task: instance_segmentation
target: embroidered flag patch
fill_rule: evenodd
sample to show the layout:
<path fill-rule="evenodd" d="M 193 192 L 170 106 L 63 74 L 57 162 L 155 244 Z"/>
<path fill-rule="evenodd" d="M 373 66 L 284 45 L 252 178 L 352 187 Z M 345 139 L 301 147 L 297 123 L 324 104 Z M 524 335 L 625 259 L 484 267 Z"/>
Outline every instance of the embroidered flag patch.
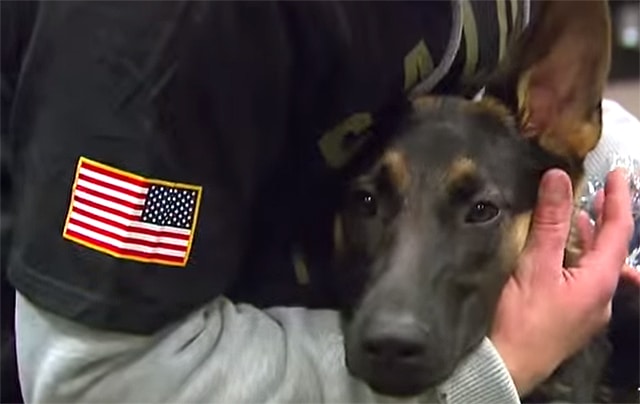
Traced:
<path fill-rule="evenodd" d="M 81 157 L 77 166 L 69 210 L 63 233 L 64 238 L 84 246 L 118 258 L 150 263 L 178 266 L 185 266 L 188 259 L 195 230 L 202 190 L 200 186 L 182 184 L 146 178 Z"/>

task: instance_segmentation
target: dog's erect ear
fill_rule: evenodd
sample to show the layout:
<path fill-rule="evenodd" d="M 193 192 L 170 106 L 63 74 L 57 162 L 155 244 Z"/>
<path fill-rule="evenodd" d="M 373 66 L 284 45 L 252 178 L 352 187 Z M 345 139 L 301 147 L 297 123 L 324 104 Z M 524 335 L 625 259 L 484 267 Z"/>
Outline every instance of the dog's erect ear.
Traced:
<path fill-rule="evenodd" d="M 488 88 L 488 93 L 493 93 L 511 106 L 517 113 L 521 131 L 526 136 L 535 137 L 542 148 L 573 162 L 581 162 L 596 145 L 601 134 L 601 100 L 609 72 L 611 32 L 609 10 L 606 0 L 586 0 L 580 1 L 546 0 L 538 3 L 539 9 L 535 18 L 516 42 L 506 57 L 502 70 L 502 82 L 499 88 Z"/>

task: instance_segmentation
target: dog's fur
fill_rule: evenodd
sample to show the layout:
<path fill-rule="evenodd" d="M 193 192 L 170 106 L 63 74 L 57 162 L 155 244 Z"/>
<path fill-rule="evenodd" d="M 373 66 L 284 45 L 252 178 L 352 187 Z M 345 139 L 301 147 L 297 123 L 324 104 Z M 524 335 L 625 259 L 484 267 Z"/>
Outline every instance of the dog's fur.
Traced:
<path fill-rule="evenodd" d="M 354 163 L 333 223 L 334 275 L 344 309 L 346 359 L 349 370 L 381 394 L 414 395 L 446 379 L 463 357 L 477 346 L 490 329 L 498 299 L 526 241 L 541 175 L 554 166 L 568 172 L 576 192 L 582 186 L 584 157 L 597 145 L 601 131 L 601 100 L 610 62 L 610 22 L 606 1 L 588 0 L 580 2 L 548 1 L 541 5 L 540 15 L 513 46 L 495 78 L 488 80 L 487 95 L 477 103 L 456 97 L 413 96 L 409 108 L 376 128 L 391 135 L 369 149 L 367 156 Z M 589 402 L 599 399 L 602 372 L 610 350 L 604 333 L 561 368 L 529 398 L 536 401 L 559 400 Z M 580 252 L 572 237 L 566 256 L 567 265 L 574 263 Z"/>

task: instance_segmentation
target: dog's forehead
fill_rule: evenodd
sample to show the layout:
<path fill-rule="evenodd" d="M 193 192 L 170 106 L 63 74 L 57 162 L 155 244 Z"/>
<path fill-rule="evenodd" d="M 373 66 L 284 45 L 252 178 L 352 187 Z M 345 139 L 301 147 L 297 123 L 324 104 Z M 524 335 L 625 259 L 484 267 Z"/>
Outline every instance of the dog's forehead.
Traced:
<path fill-rule="evenodd" d="M 432 178 L 438 182 L 455 183 L 478 175 L 481 170 L 495 170 L 499 165 L 496 160 L 513 157 L 510 147 L 517 137 L 514 120 L 509 110 L 500 102 L 490 98 L 486 98 L 479 101 L 471 101 L 453 97 L 423 97 L 414 101 L 412 115 L 392 146 L 386 152 L 380 160 L 396 187 L 401 191 L 407 189 L 412 177 L 421 177 Z"/>
<path fill-rule="evenodd" d="M 458 139 L 457 145 L 473 145 L 491 140 L 491 136 L 487 137 L 478 136 L 478 132 L 487 132 L 497 134 L 496 132 L 513 133 L 516 129 L 514 116 L 506 105 L 493 97 L 486 97 L 472 101 L 459 97 L 443 96 L 441 97 L 423 97 L 413 101 L 412 118 L 409 125 L 409 132 L 423 132 L 408 136 L 408 140 L 421 138 L 432 143 L 442 142 L 442 136 L 447 136 L 453 140 Z"/>

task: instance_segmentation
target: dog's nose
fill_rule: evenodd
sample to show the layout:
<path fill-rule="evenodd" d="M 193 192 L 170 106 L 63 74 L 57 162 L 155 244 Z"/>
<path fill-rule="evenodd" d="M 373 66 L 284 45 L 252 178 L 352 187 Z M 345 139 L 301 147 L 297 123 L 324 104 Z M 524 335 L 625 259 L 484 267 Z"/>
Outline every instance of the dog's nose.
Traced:
<path fill-rule="evenodd" d="M 420 366 L 426 351 L 426 342 L 427 332 L 418 322 L 415 318 L 406 316 L 395 317 L 388 315 L 381 315 L 372 319 L 366 327 L 362 340 L 362 348 L 366 356 L 371 360 L 393 366 L 416 365 Z"/>

